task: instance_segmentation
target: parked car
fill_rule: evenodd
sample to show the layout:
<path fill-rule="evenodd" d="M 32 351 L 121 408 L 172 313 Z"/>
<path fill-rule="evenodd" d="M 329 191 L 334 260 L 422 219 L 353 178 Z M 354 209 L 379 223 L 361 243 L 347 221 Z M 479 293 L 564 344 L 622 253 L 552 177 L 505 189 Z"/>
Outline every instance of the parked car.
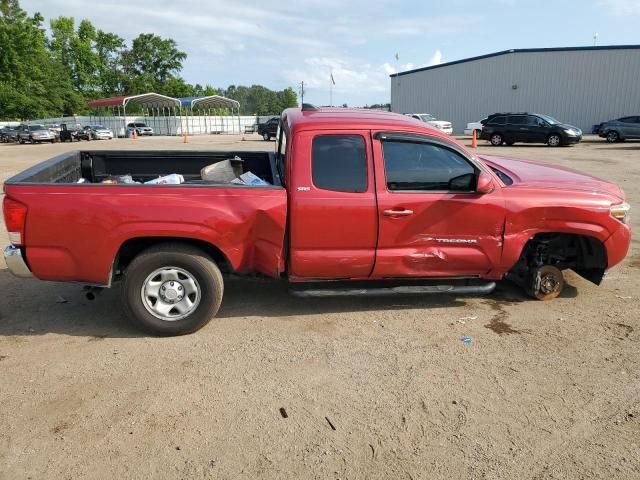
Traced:
<path fill-rule="evenodd" d="M 152 128 L 141 122 L 135 122 L 127 124 L 127 136 L 130 136 L 135 129 L 138 136 L 153 136 L 154 132 Z"/>
<path fill-rule="evenodd" d="M 79 132 L 82 130 L 79 125 L 68 125 L 65 123 L 60 124 L 61 129 L 60 134 L 60 141 L 63 142 L 68 142 L 66 141 L 72 142 L 75 140 L 80 140 L 79 136 Z"/>
<path fill-rule="evenodd" d="M 23 144 L 27 142 L 36 143 L 48 142 L 53 143 L 55 142 L 55 134 L 43 125 L 30 125 L 22 124 L 17 129 L 18 141 Z"/>
<path fill-rule="evenodd" d="M 477 122 L 471 122 L 467 123 L 467 127 L 464 130 L 464 134 L 467 135 L 472 135 L 475 130 L 476 136 L 476 138 L 480 138 L 481 131 L 483 126 L 482 122 L 486 121 L 486 118 L 483 119 Z"/>
<path fill-rule="evenodd" d="M 54 135 L 55 139 L 56 142 L 60 141 L 60 136 L 61 128 L 60 124 L 45 124 L 44 126 L 50 130 Z"/>
<path fill-rule="evenodd" d="M 79 140 L 84 140 L 88 141 L 92 140 L 92 134 L 91 130 L 89 126 L 86 126 L 76 131 L 76 138 Z"/>
<path fill-rule="evenodd" d="M 16 129 L 11 127 L 2 127 L 0 130 L 0 143 L 14 143 L 18 141 L 18 134 Z"/>
<path fill-rule="evenodd" d="M 406 115 L 431 125 L 441 131 L 447 134 L 452 135 L 453 131 L 451 122 L 439 120 L 433 115 L 426 113 L 404 113 Z"/>
<path fill-rule="evenodd" d="M 91 138 L 95 140 L 109 140 L 113 139 L 114 134 L 111 130 L 107 128 L 102 125 L 89 125 L 88 127 L 91 133 Z"/>
<path fill-rule="evenodd" d="M 276 137 L 279 124 L 279 117 L 273 117 L 266 122 L 258 124 L 257 133 L 262 136 L 265 141 L 268 141 Z"/>
<path fill-rule="evenodd" d="M 519 113 L 496 113 L 491 115 L 484 121 L 480 139 L 489 140 L 495 147 L 503 144 L 512 145 L 516 142 L 531 143 L 543 143 L 554 147 L 579 143 L 582 139 L 582 131 L 577 127 L 562 123 L 550 116 L 541 114 Z"/>
<path fill-rule="evenodd" d="M 598 134 L 601 137 L 605 138 L 609 142 L 614 142 L 623 141 L 627 139 L 640 139 L 640 115 L 638 116 L 630 116 L 622 117 L 616 120 L 610 120 L 599 125 Z"/>
<path fill-rule="evenodd" d="M 343 109 L 340 113 L 310 107 L 283 111 L 276 151 L 84 151 L 68 152 L 26 170 L 5 182 L 4 217 L 11 245 L 4 250 L 6 265 L 17 276 L 109 287 L 121 283 L 121 300 L 129 319 L 157 335 L 176 335 L 196 331 L 216 315 L 223 298 L 224 274 L 259 274 L 280 281 L 289 280 L 293 294 L 303 297 L 445 293 L 456 295 L 491 293 L 499 279 L 508 278 L 522 286 L 531 297 L 548 301 L 561 293 L 564 283 L 562 270 L 569 269 L 599 285 L 606 271 L 623 260 L 630 246 L 629 207 L 619 186 L 574 170 L 545 163 L 473 154 L 441 131 L 393 113 Z M 240 157 L 236 167 L 258 179 L 255 183 L 208 183 L 199 175 L 203 168 Z M 172 172 L 175 185 L 158 185 L 158 177 Z"/>

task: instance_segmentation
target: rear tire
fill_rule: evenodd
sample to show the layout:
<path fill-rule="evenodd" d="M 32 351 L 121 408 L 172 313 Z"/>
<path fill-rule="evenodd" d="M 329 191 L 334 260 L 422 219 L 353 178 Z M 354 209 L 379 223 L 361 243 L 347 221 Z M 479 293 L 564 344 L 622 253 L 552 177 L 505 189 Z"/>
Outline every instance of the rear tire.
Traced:
<path fill-rule="evenodd" d="M 263 140 L 265 141 L 269 141 L 270 139 L 270 137 L 268 133 L 265 133 L 261 136 L 263 136 Z"/>
<path fill-rule="evenodd" d="M 149 248 L 134 258 L 126 269 L 122 286 L 123 309 L 127 317 L 135 324 L 153 335 L 164 336 L 183 335 L 197 331 L 209 322 L 218 312 L 223 297 L 224 283 L 221 273 L 214 261 L 200 249 L 179 243 L 166 243 Z"/>
<path fill-rule="evenodd" d="M 490 138 L 490 141 L 493 146 L 501 146 L 504 141 L 504 139 L 502 135 L 497 133 L 493 134 L 492 134 Z"/>

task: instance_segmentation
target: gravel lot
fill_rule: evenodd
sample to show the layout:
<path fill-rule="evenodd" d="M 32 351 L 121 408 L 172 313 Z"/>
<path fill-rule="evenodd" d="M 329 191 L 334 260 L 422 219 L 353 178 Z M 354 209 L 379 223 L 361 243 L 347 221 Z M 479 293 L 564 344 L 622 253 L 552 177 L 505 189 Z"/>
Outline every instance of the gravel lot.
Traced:
<path fill-rule="evenodd" d="M 302 300 L 288 296 L 284 283 L 229 281 L 219 317 L 198 333 L 180 338 L 150 338 L 133 329 L 120 313 L 118 288 L 103 292 L 93 303 L 83 298 L 81 286 L 13 278 L 0 261 L 0 479 L 132 478 L 303 479 L 559 478 L 640 478 L 640 309 L 639 305 L 640 249 L 636 239 L 627 258 L 598 288 L 567 271 L 568 286 L 561 298 L 545 303 L 531 301 L 506 282 L 490 297 L 448 297 Z M 640 208 L 640 141 L 610 145 L 595 137 L 575 147 L 518 146 L 494 148 L 482 143 L 477 152 L 536 159 L 580 169 L 622 185 L 635 209 Z M 179 137 L 47 145 L 0 145 L 0 181 L 40 161 L 70 149 L 134 148 L 139 149 L 261 149 L 272 146 L 253 137 L 212 136 L 191 138 L 186 146 Z M 0 246 L 9 243 L 2 225 Z M 631 217 L 638 232 L 640 214 Z M 471 345 L 461 342 L 463 335 L 473 338 Z"/>

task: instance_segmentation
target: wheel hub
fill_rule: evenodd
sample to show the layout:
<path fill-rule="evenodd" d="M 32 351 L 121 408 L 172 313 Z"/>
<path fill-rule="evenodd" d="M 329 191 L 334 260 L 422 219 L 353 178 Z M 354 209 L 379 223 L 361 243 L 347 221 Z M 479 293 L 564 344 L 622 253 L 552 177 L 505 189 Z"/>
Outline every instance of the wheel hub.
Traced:
<path fill-rule="evenodd" d="M 553 274 L 550 273 L 543 276 L 540 281 L 540 291 L 545 294 L 549 294 L 555 291 L 558 287 L 559 283 Z"/>
<path fill-rule="evenodd" d="M 159 293 L 160 298 L 165 301 L 170 303 L 174 303 L 182 299 L 184 291 L 184 286 L 178 281 L 167 281 L 162 284 Z"/>
<path fill-rule="evenodd" d="M 179 320 L 188 316 L 196 310 L 200 301 L 202 293 L 198 282 L 193 274 L 181 268 L 168 266 L 156 270 L 149 275 L 143 283 L 141 290 L 141 299 L 146 310 L 155 317 L 165 321 L 172 321 Z"/>

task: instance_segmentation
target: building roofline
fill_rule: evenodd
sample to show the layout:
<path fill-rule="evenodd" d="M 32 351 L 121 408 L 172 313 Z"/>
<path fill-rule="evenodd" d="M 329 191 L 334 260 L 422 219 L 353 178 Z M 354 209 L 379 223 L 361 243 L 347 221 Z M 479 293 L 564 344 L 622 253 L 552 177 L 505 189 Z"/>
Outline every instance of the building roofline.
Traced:
<path fill-rule="evenodd" d="M 552 52 L 577 51 L 606 50 L 624 50 L 628 49 L 633 50 L 640 49 L 640 45 L 612 45 L 608 46 L 594 46 L 572 47 L 531 48 L 519 49 L 511 49 L 483 55 L 468 58 L 449 62 L 405 71 L 392 74 L 389 77 L 397 77 L 413 73 L 440 68 L 478 60 L 515 53 L 529 53 Z"/>

